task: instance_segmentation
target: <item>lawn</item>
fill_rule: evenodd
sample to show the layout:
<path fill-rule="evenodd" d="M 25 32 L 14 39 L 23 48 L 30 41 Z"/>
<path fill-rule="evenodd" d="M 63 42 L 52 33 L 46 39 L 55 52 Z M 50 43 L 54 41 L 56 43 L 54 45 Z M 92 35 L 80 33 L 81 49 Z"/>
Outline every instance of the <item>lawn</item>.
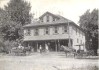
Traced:
<path fill-rule="evenodd" d="M 43 53 L 45 54 L 35 53 L 30 54 L 32 55 L 26 56 L 12 56 L 4 55 L 0 56 L 0 70 L 98 70 L 99 65 L 98 64 L 98 59 L 77 59 L 69 57 L 66 58 L 65 54 L 63 53 L 59 54 L 61 53 L 51 52 L 53 53 L 45 53 L 47 54 Z"/>

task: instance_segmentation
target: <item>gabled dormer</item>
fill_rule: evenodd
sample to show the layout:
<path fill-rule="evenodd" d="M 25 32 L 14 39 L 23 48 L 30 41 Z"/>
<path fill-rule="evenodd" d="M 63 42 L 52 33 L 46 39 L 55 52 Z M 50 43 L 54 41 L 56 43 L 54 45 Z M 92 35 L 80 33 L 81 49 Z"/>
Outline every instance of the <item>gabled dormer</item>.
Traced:
<path fill-rule="evenodd" d="M 44 23 L 48 22 L 52 22 L 56 21 L 60 19 L 59 17 L 49 12 L 47 12 L 45 13 L 39 17 L 39 18 L 41 22 L 46 22 Z"/>

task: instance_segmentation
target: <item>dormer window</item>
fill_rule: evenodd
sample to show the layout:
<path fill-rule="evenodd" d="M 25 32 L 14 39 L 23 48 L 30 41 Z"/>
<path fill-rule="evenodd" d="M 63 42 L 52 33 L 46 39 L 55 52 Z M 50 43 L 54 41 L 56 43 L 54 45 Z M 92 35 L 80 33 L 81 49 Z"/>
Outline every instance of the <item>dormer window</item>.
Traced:
<path fill-rule="evenodd" d="M 49 22 L 49 16 L 45 16 L 47 17 L 47 22 Z"/>

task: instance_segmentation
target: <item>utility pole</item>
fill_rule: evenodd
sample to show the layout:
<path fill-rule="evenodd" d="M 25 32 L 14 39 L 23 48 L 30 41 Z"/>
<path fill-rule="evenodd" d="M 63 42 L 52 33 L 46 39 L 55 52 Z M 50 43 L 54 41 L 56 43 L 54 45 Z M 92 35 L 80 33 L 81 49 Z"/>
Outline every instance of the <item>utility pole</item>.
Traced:
<path fill-rule="evenodd" d="M 69 21 L 67 21 L 68 23 L 68 39 L 69 37 L 68 45 L 69 49 L 71 46 L 70 35 L 70 31 L 69 26 L 69 24 L 70 26 Z"/>

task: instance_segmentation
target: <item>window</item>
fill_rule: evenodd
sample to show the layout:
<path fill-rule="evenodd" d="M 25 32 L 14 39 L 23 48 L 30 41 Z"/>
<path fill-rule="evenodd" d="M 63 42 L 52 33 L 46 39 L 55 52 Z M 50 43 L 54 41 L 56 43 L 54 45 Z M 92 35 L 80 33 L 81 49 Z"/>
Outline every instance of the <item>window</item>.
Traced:
<path fill-rule="evenodd" d="M 67 26 L 64 26 L 63 29 L 63 33 L 66 33 L 67 31 Z"/>
<path fill-rule="evenodd" d="M 53 18 L 53 21 L 55 21 L 55 18 Z"/>
<path fill-rule="evenodd" d="M 49 16 L 47 16 L 47 22 L 49 22 Z"/>
<path fill-rule="evenodd" d="M 80 36 L 80 29 L 79 31 L 79 38 Z"/>
<path fill-rule="evenodd" d="M 26 36 L 30 36 L 31 35 L 31 31 L 32 30 L 28 29 L 26 31 Z"/>
<path fill-rule="evenodd" d="M 79 39 L 77 37 L 77 43 L 79 43 Z"/>
<path fill-rule="evenodd" d="M 47 28 L 49 27 L 45 28 L 45 34 L 49 34 L 49 28 Z"/>
<path fill-rule="evenodd" d="M 76 36 L 77 34 L 77 27 L 76 29 Z"/>
<path fill-rule="evenodd" d="M 58 27 L 56 25 L 54 28 L 54 33 L 57 34 L 58 32 Z"/>
<path fill-rule="evenodd" d="M 82 45 L 82 41 L 81 39 L 81 43 Z"/>
<path fill-rule="evenodd" d="M 41 22 L 43 22 L 43 19 L 41 19 Z"/>
<path fill-rule="evenodd" d="M 40 30 L 36 29 L 35 30 L 35 33 L 34 34 L 35 36 L 40 34 L 39 33 L 38 31 Z"/>

